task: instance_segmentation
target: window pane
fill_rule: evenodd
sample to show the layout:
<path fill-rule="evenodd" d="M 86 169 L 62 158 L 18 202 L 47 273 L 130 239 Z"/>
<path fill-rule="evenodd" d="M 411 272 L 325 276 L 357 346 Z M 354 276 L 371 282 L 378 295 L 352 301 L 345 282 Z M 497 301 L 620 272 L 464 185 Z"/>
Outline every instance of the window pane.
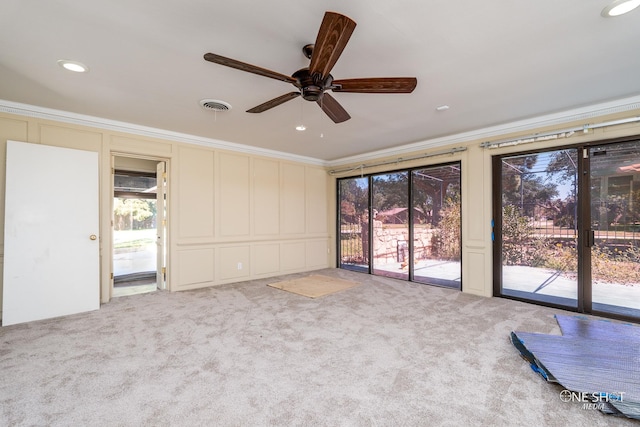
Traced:
<path fill-rule="evenodd" d="M 592 299 L 594 310 L 614 313 L 636 317 L 640 317 L 640 220 L 640 143 L 636 141 L 604 146 L 590 149 L 591 227 L 595 239 L 591 251 Z"/>
<path fill-rule="evenodd" d="M 414 282 L 452 287 L 460 289 L 461 281 L 461 222 L 460 165 L 456 164 L 422 169 L 413 171 L 412 176 L 414 263 Z"/>
<path fill-rule="evenodd" d="M 114 278 L 114 284 L 137 282 L 143 279 L 156 280 L 157 251 L 156 210 L 156 199 L 122 198 L 117 196 L 114 200 L 114 228 L 113 232 L 114 256 L 113 260 Z"/>
<path fill-rule="evenodd" d="M 506 157 L 502 159 L 502 228 L 501 232 L 502 258 L 502 294 L 573 307 L 577 307 L 577 202 L 577 151 L 573 149 Z"/>
<path fill-rule="evenodd" d="M 408 190 L 408 172 L 398 172 L 374 176 L 372 185 L 373 199 L 373 269 L 375 274 L 408 280 L 409 265 Z"/>
<path fill-rule="evenodd" d="M 340 267 L 368 272 L 369 256 L 369 189 L 368 178 L 351 178 L 339 180 L 340 230 Z"/>

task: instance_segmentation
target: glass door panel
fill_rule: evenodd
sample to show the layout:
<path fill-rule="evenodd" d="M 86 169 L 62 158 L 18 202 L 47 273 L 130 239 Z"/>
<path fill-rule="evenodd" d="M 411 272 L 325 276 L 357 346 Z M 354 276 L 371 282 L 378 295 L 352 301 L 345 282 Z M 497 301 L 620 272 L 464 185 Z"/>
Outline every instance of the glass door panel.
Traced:
<path fill-rule="evenodd" d="M 339 180 L 339 207 L 340 211 L 339 222 L 340 243 L 339 250 L 340 267 L 346 269 L 369 272 L 369 181 L 367 177 L 345 179 Z"/>
<path fill-rule="evenodd" d="M 380 275 L 408 280 L 410 264 L 409 255 L 409 216 L 408 171 L 373 176 L 372 180 L 373 210 L 373 224 L 372 229 L 373 251 L 372 255 L 373 263 L 373 273 Z"/>
<path fill-rule="evenodd" d="M 505 295 L 573 307 L 578 307 L 577 210 L 578 166 L 576 149 L 570 149 L 505 157 L 501 158 L 501 230 L 496 230 L 501 240 L 501 293 Z"/>
<path fill-rule="evenodd" d="M 461 281 L 461 202 L 460 190 L 461 184 L 460 165 L 453 165 L 433 167 L 412 171 L 413 246 L 414 254 L 413 281 L 426 284 L 432 284 L 460 289 Z"/>
<path fill-rule="evenodd" d="M 156 199 L 140 199 L 115 197 L 114 202 L 115 213 L 114 230 L 114 258 L 113 262 L 114 274 L 114 285 L 118 286 L 124 283 L 131 284 L 136 284 L 143 281 L 155 284 L 156 278 L 157 247 L 156 240 Z"/>
<path fill-rule="evenodd" d="M 155 284 L 157 276 L 157 211 L 156 188 L 157 182 L 155 174 L 147 173 L 123 171 L 116 171 L 114 175 L 113 236 L 113 264 L 114 286 L 125 286 Z"/>
<path fill-rule="evenodd" d="M 592 310 L 640 317 L 640 142 L 635 141 L 591 148 L 589 153 L 590 163 L 590 195 L 591 233 L 593 240 L 591 250 Z"/>

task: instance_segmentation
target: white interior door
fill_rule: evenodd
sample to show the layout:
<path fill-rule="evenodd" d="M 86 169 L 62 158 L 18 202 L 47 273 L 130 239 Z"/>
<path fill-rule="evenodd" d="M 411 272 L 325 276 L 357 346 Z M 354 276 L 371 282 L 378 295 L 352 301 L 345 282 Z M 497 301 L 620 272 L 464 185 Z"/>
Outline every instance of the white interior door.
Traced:
<path fill-rule="evenodd" d="M 22 142 L 8 141 L 7 147 L 4 274 L 3 295 L 3 326 L 99 309 L 99 218 L 98 153 Z"/>
<path fill-rule="evenodd" d="M 166 205 L 166 173 L 165 162 L 160 162 L 157 164 L 156 185 L 156 218 L 157 240 L 157 289 L 166 289 L 165 274 L 166 257 L 165 250 L 166 228 L 166 217 L 165 213 Z"/>

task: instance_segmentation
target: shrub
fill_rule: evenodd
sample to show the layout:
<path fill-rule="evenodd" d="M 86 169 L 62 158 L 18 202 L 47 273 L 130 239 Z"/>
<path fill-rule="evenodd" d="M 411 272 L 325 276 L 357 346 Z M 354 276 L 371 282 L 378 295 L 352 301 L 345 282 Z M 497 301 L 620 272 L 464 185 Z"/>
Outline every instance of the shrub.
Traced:
<path fill-rule="evenodd" d="M 459 195 L 447 197 L 440 212 L 440 220 L 436 229 L 432 236 L 431 244 L 435 254 L 438 258 L 446 260 L 461 260 L 461 220 Z"/>
<path fill-rule="evenodd" d="M 503 206 L 502 227 L 502 252 L 503 264 L 508 265 L 531 265 L 530 253 L 527 249 L 528 244 L 532 238 L 534 229 L 532 224 L 528 217 L 522 215 L 517 207 L 512 205 Z"/>
<path fill-rule="evenodd" d="M 640 283 L 640 249 L 634 246 L 623 249 L 616 248 L 612 249 L 608 248 L 605 241 L 598 245 L 592 247 L 592 260 L 591 264 L 592 270 L 592 276 L 595 281 L 600 281 L 610 283 L 617 283 L 625 285 L 632 285 Z"/>

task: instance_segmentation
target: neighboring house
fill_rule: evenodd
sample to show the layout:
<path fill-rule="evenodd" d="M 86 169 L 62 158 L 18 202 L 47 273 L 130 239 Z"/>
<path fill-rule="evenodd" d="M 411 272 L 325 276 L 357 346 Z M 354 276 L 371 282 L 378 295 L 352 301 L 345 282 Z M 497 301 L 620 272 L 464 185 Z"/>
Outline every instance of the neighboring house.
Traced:
<path fill-rule="evenodd" d="M 380 221 L 384 224 L 408 224 L 409 219 L 408 216 L 409 211 L 408 208 L 393 208 L 385 211 L 381 211 L 377 213 L 376 219 Z M 423 212 L 419 207 L 414 207 L 414 221 L 418 221 L 419 223 L 423 223 L 429 220 L 428 215 Z"/>

